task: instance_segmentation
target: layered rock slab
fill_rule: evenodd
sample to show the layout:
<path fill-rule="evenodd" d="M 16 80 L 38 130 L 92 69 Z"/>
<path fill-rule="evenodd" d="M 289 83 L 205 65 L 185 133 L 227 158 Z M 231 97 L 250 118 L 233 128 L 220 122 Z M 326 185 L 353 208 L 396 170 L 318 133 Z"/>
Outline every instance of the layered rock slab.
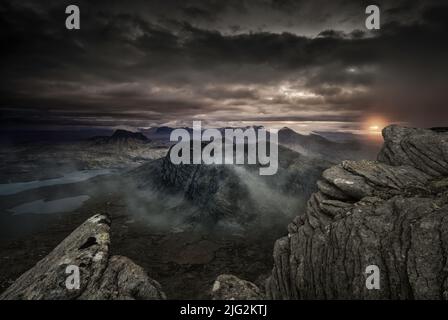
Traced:
<path fill-rule="evenodd" d="M 436 128 L 432 130 L 415 128 L 408 128 L 395 125 L 386 127 L 383 131 L 383 135 L 385 139 L 384 145 L 378 156 L 378 160 L 384 163 L 394 165 L 410 165 L 432 176 L 448 176 L 448 130 L 445 128 Z"/>
<path fill-rule="evenodd" d="M 110 218 L 106 215 L 98 214 L 88 219 L 65 239 L 49 254 L 21 276 L 1 295 L 0 299 L 41 300 L 102 299 L 164 299 L 165 296 L 157 282 L 149 278 L 145 271 L 129 259 L 124 257 L 110 255 Z M 66 283 L 67 279 L 71 274 L 66 272 L 68 266 L 75 266 L 79 268 L 79 289 L 68 289 Z"/>

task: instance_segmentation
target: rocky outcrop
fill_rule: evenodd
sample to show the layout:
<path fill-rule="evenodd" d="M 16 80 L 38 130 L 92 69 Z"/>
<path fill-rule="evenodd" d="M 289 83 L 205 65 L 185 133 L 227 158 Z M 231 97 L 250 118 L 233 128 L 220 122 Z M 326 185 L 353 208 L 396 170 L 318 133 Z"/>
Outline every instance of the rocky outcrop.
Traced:
<path fill-rule="evenodd" d="M 158 282 L 148 277 L 143 268 L 137 265 L 127 258 L 122 256 L 112 256 L 107 267 L 102 276 L 101 280 L 95 289 L 82 296 L 82 298 L 87 299 L 116 300 L 146 300 L 148 299 L 157 300 L 166 298 Z"/>
<path fill-rule="evenodd" d="M 264 299 L 264 296 L 260 289 L 254 284 L 248 281 L 240 279 L 236 276 L 223 274 L 223 275 L 218 276 L 213 285 L 211 295 L 213 300 L 260 300 Z"/>
<path fill-rule="evenodd" d="M 410 165 L 434 177 L 448 176 L 448 132 L 439 128 L 432 130 L 405 128 L 397 126 L 390 126 L 385 128 L 383 133 L 386 138 L 383 148 L 378 156 L 378 160 L 387 164 L 394 165 Z"/>
<path fill-rule="evenodd" d="M 149 278 L 144 270 L 127 258 L 119 256 L 110 256 L 110 219 L 105 215 L 95 215 L 86 221 L 74 231 L 49 254 L 28 271 L 21 276 L 0 296 L 0 300 L 20 299 L 27 300 L 92 299 L 164 299 L 165 296 L 157 282 Z M 79 288 L 67 287 L 66 282 L 70 275 L 76 274 L 68 266 L 75 266 L 79 268 Z"/>
<path fill-rule="evenodd" d="M 271 277 L 266 281 L 266 295 L 273 299 L 448 299 L 448 132 L 441 130 L 425 130 L 391 126 L 382 130 L 385 142 L 377 161 L 345 161 L 341 164 L 327 169 L 318 183 L 318 191 L 311 196 L 305 214 L 296 217 L 288 227 L 289 235 L 276 242 L 274 250 L 274 266 Z M 380 288 L 368 290 L 366 286 L 366 268 L 369 264 L 378 266 L 380 273 Z"/>

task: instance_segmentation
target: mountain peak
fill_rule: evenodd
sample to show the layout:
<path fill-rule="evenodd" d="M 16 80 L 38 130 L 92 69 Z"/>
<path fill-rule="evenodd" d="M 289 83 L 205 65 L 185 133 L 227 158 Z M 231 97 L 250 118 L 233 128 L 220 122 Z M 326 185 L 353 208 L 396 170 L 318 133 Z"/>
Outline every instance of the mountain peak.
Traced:
<path fill-rule="evenodd" d="M 138 132 L 133 132 L 121 129 L 117 129 L 110 138 L 110 139 L 114 141 L 121 140 L 133 139 L 143 141 L 149 141 L 149 139 L 145 137 L 142 133 Z"/>
<path fill-rule="evenodd" d="M 281 128 L 279 131 L 279 133 L 288 134 L 294 134 L 301 135 L 301 134 L 288 127 L 284 126 L 286 127 Z"/>

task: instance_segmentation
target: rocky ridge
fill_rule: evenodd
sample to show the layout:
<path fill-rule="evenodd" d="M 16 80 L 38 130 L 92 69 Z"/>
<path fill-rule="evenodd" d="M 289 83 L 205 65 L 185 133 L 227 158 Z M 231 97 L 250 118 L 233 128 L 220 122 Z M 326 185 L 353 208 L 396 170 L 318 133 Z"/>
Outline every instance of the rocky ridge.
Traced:
<path fill-rule="evenodd" d="M 396 126 L 389 126 L 383 130 L 384 144 L 377 161 L 345 161 L 324 171 L 322 178 L 318 183 L 318 191 L 311 196 L 305 214 L 297 216 L 288 227 L 289 235 L 276 241 L 274 251 L 274 266 L 271 277 L 266 281 L 266 296 L 272 299 L 448 299 L 448 133 L 443 130 L 413 129 Z M 366 268 L 370 265 L 378 265 L 380 272 L 380 290 L 370 290 L 366 289 Z"/>

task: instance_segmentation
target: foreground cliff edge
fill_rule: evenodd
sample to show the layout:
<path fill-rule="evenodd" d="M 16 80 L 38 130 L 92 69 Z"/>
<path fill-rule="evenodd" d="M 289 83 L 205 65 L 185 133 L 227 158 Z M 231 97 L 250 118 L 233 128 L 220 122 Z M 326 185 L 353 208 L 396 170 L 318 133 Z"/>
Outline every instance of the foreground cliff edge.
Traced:
<path fill-rule="evenodd" d="M 448 299 L 448 267 L 447 263 L 448 249 L 448 130 L 442 129 L 427 130 L 390 126 L 383 130 L 384 144 L 377 161 L 346 161 L 325 171 L 322 178 L 318 183 L 318 192 L 312 195 L 305 214 L 297 217 L 288 227 L 289 235 L 277 241 L 274 250 L 274 266 L 271 277 L 266 281 L 266 296 L 272 299 Z M 367 290 L 365 268 L 370 265 L 377 265 L 380 271 L 380 290 Z"/>
<path fill-rule="evenodd" d="M 118 256 L 110 256 L 109 252 L 110 242 L 110 219 L 107 215 L 98 214 L 88 219 L 64 240 L 49 254 L 21 276 L 0 296 L 0 300 L 20 299 L 29 300 L 90 299 L 120 300 L 135 299 L 165 299 L 165 295 L 157 282 L 149 278 L 145 271 L 126 257 Z M 67 289 L 66 280 L 69 276 L 66 272 L 68 266 L 79 266 L 79 289 Z"/>

